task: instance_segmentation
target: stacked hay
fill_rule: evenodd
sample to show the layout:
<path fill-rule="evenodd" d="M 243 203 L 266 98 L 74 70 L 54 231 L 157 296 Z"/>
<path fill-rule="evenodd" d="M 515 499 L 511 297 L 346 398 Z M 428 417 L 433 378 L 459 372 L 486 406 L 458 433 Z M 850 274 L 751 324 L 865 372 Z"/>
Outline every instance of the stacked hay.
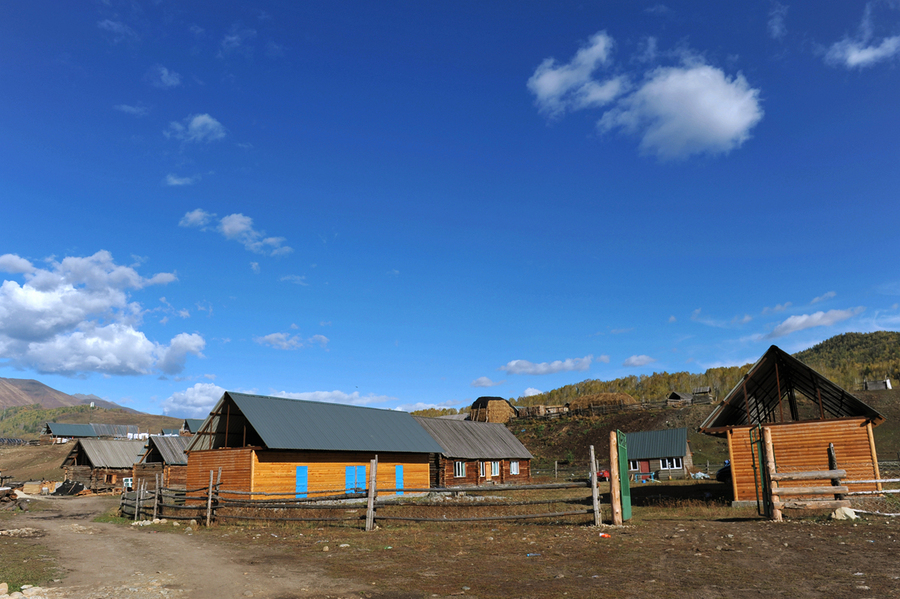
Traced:
<path fill-rule="evenodd" d="M 470 412 L 470 419 L 473 421 L 483 422 L 504 423 L 517 416 L 516 410 L 512 406 L 508 400 L 497 397 L 479 397 L 472 405 Z"/>
<path fill-rule="evenodd" d="M 598 393 L 596 394 L 589 394 L 580 396 L 576 398 L 569 403 L 569 410 L 586 409 L 592 406 L 620 406 L 637 404 L 639 402 L 629 395 L 625 393 Z"/>

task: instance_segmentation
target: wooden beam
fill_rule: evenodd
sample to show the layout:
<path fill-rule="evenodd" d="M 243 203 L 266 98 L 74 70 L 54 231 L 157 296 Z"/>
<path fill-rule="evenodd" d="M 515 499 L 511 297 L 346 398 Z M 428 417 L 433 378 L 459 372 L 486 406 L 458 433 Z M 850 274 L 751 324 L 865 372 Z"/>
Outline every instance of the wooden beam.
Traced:
<path fill-rule="evenodd" d="M 823 486 L 819 487 L 778 487 L 778 496 L 789 495 L 829 495 L 849 493 L 849 488 L 845 486 Z"/>
<path fill-rule="evenodd" d="M 778 509 L 823 509 L 832 510 L 844 507 L 851 507 L 850 501 L 845 500 L 839 501 L 823 501 L 811 500 L 807 501 L 795 500 L 778 502 L 774 505 Z"/>
<path fill-rule="evenodd" d="M 870 454 L 874 466 L 875 478 L 877 479 L 881 479 L 874 440 L 872 423 L 870 421 L 866 423 L 867 436 L 869 444 Z M 881 492 L 882 489 L 882 483 L 878 482 L 876 485 L 876 489 Z"/>
<path fill-rule="evenodd" d="M 609 444 L 610 458 L 610 478 L 612 517 L 613 524 L 620 527 L 623 523 L 620 475 L 619 472 L 618 447 L 617 435 L 616 431 L 611 431 Z"/>
<path fill-rule="evenodd" d="M 768 476 L 770 485 L 772 507 L 772 518 L 776 521 L 782 521 L 782 512 L 775 505 L 779 500 L 783 490 L 778 487 L 777 480 L 774 476 L 776 475 L 776 469 L 773 444 L 771 431 L 767 426 L 762 429 L 765 448 L 766 464 L 766 473 L 761 472 L 761 476 Z"/>
<path fill-rule="evenodd" d="M 846 471 L 842 469 L 836 470 L 818 471 L 785 473 L 777 473 L 772 476 L 773 480 L 828 480 L 838 478 L 846 478 Z"/>

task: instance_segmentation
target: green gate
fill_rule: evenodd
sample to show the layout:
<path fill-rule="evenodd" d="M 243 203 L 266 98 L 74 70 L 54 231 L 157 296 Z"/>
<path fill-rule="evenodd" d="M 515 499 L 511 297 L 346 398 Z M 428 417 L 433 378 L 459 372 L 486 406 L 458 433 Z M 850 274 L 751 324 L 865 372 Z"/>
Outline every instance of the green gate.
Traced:
<path fill-rule="evenodd" d="M 617 430 L 616 439 L 617 437 L 618 451 L 619 477 L 620 483 L 622 507 L 622 517 L 623 521 L 631 520 L 632 516 L 629 475 L 626 435 L 622 432 Z"/>
<path fill-rule="evenodd" d="M 773 508 L 771 501 L 770 483 L 766 467 L 765 446 L 764 446 L 762 429 L 761 425 L 757 425 L 757 427 L 750 430 L 750 435 L 751 453 L 753 465 L 755 488 L 756 492 L 758 513 L 766 517 L 771 517 Z M 732 463 L 732 478 L 734 475 L 734 466 Z"/>

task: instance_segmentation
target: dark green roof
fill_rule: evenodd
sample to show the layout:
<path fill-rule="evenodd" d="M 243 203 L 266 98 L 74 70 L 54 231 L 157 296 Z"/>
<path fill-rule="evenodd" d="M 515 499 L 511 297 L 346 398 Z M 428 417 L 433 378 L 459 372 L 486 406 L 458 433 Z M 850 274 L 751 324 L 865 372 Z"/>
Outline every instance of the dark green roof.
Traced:
<path fill-rule="evenodd" d="M 674 428 L 654 431 L 646 431 L 631 433 L 626 433 L 627 455 L 629 460 L 648 459 L 654 459 L 668 457 L 681 457 L 686 456 L 688 452 L 686 428 Z"/>
<path fill-rule="evenodd" d="M 196 433 L 205 420 L 206 419 L 195 419 L 189 418 L 184 420 L 184 429 L 191 433 Z"/>
<path fill-rule="evenodd" d="M 226 392 L 217 404 L 201 430 L 192 440 L 188 450 L 210 449 L 224 446 L 224 426 L 231 426 L 234 430 L 230 432 L 229 446 L 240 438 L 235 428 L 243 417 L 267 449 L 420 453 L 441 453 L 442 447 L 406 412 L 353 406 L 338 404 Z M 236 409 L 227 407 L 228 400 L 234 403 Z"/>

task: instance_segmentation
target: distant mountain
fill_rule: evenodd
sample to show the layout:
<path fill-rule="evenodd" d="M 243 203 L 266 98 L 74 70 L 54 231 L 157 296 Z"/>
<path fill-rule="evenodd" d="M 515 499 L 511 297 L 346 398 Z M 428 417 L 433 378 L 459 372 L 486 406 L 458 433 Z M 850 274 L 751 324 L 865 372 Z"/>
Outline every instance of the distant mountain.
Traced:
<path fill-rule="evenodd" d="M 120 409 L 133 413 L 141 413 L 134 410 L 102 399 L 94 395 L 75 394 L 71 395 L 61 392 L 33 379 L 24 379 L 4 378 L 0 377 L 0 410 L 18 406 L 29 406 L 37 404 L 46 409 L 69 407 L 89 404 L 93 401 L 96 406 L 111 409 Z"/>

